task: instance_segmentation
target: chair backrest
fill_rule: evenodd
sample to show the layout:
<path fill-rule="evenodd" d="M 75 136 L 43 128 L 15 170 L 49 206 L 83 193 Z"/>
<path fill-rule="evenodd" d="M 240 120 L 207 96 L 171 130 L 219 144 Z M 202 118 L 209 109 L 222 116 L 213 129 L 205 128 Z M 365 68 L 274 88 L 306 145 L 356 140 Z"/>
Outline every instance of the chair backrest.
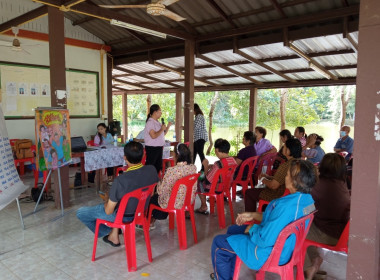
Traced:
<path fill-rule="evenodd" d="M 177 196 L 180 186 L 185 186 L 186 188 L 186 194 L 184 202 L 183 207 L 192 205 L 191 204 L 191 200 L 193 187 L 196 183 L 200 175 L 199 173 L 195 173 L 197 174 L 192 174 L 182 178 L 176 181 L 175 185 L 173 186 L 170 198 L 168 204 L 167 209 L 175 209 L 175 204 Z"/>
<path fill-rule="evenodd" d="M 247 180 L 249 180 L 252 173 L 258 161 L 259 157 L 260 156 L 254 156 L 248 158 L 241 163 L 238 174 L 235 179 L 237 181 L 241 181 L 245 170 L 246 166 L 248 166 Z"/>
<path fill-rule="evenodd" d="M 90 140 L 88 141 L 87 142 L 87 146 L 95 146 L 94 140 Z"/>
<path fill-rule="evenodd" d="M 184 143 L 188 148 L 190 144 L 190 142 L 184 142 Z"/>
<path fill-rule="evenodd" d="M 20 140 L 18 139 L 9 139 L 11 147 L 12 146 L 14 146 L 17 140 Z"/>
<path fill-rule="evenodd" d="M 210 186 L 209 194 L 212 194 L 216 192 L 214 191 L 219 191 L 219 192 L 223 191 L 228 193 L 230 190 L 231 184 L 233 179 L 233 175 L 237 167 L 236 163 L 235 165 L 226 166 L 219 169 L 215 174 L 214 179 L 211 183 L 211 188 Z M 221 181 L 219 181 L 220 179 L 221 177 Z"/>
<path fill-rule="evenodd" d="M 337 243 L 335 247 L 337 251 L 341 251 L 343 252 L 348 253 L 348 248 L 349 230 L 350 222 L 348 221 Z"/>
<path fill-rule="evenodd" d="M 293 233 L 296 237 L 296 242 L 291 258 L 287 264 L 295 264 L 301 261 L 302 257 L 303 244 L 305 240 L 314 216 L 315 210 L 313 212 L 287 225 L 280 233 L 278 237 L 271 253 L 269 257 L 265 263 L 260 270 L 267 271 L 272 271 L 268 268 L 273 268 L 278 267 L 282 251 L 286 241 Z M 308 224 L 305 223 L 308 221 Z"/>
<path fill-rule="evenodd" d="M 136 224 L 141 224 L 143 223 L 143 219 L 147 216 L 146 213 L 148 209 L 145 209 L 146 200 L 152 195 L 154 188 L 155 187 L 157 183 L 154 183 L 154 184 L 144 187 L 138 189 L 132 192 L 125 194 L 122 199 L 119 205 L 119 207 L 116 215 L 115 222 L 121 224 L 123 221 L 123 219 L 125 212 L 127 204 L 130 198 L 134 198 L 138 200 L 138 204 L 135 213 L 134 220 Z"/>
<path fill-rule="evenodd" d="M 141 162 L 144 166 L 146 162 L 146 151 L 144 147 L 143 152 L 143 157 Z"/>
<path fill-rule="evenodd" d="M 256 174 L 258 174 L 258 175 L 262 173 L 263 166 L 267 166 L 266 174 L 270 174 L 271 172 L 273 163 L 276 157 L 277 153 L 271 153 L 267 154 L 260 159 L 258 165 L 259 163 L 258 168 Z"/>

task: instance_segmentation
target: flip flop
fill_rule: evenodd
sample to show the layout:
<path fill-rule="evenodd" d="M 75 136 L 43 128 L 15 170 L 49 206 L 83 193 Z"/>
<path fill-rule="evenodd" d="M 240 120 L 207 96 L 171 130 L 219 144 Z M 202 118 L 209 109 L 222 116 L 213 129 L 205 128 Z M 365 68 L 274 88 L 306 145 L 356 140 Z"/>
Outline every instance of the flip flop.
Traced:
<path fill-rule="evenodd" d="M 214 273 L 211 273 L 210 275 L 210 279 L 212 280 L 216 280 Z"/>
<path fill-rule="evenodd" d="M 209 215 L 209 212 L 206 210 L 202 211 L 198 209 L 197 208 L 194 212 L 199 214 L 208 215 Z"/>
<path fill-rule="evenodd" d="M 327 272 L 325 271 L 319 271 L 313 276 L 313 280 L 322 280 L 327 278 Z"/>
<path fill-rule="evenodd" d="M 104 242 L 109 244 L 114 247 L 118 247 L 122 244 L 118 243 L 120 244 L 117 244 L 114 243 L 108 239 L 108 235 L 107 235 L 103 237 L 103 240 Z"/>

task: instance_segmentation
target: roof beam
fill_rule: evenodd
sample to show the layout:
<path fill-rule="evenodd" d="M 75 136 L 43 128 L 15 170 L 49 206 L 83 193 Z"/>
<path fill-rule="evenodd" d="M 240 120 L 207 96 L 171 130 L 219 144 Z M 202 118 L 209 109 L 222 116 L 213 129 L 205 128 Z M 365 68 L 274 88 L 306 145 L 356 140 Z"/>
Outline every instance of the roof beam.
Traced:
<path fill-rule="evenodd" d="M 170 82 L 164 81 L 163 81 L 154 77 L 149 76 L 143 73 L 137 72 L 120 67 L 115 67 L 113 68 L 124 73 L 131 74 L 137 76 L 143 77 L 143 78 L 155 81 L 159 83 L 162 83 L 173 87 L 177 87 L 179 86 Z"/>
<path fill-rule="evenodd" d="M 141 86 L 141 85 L 129 82 L 119 79 L 112 79 L 116 82 L 121 83 L 119 84 L 124 84 L 131 87 L 134 87 L 138 89 L 150 89 L 147 87 Z"/>
<path fill-rule="evenodd" d="M 329 79 L 337 80 L 338 78 L 327 70 L 320 64 L 316 61 L 314 60 L 310 57 L 304 52 L 298 48 L 291 42 L 289 42 L 289 46 L 287 47 L 293 51 L 300 57 L 304 59 L 309 63 L 309 67 L 311 68 L 320 74 Z"/>
<path fill-rule="evenodd" d="M 337 80 L 326 80 L 322 79 L 314 80 L 300 80 L 296 84 L 288 82 L 272 82 L 254 86 L 256 88 L 260 89 L 283 88 L 311 87 L 325 86 L 348 85 L 356 85 L 356 78 L 344 78 Z M 248 90 L 253 87 L 250 82 L 249 84 L 220 85 L 209 87 L 195 87 L 193 92 L 220 91 L 243 90 Z M 138 94 L 161 93 L 169 93 L 174 91 L 176 89 L 168 88 L 163 88 L 159 89 L 139 90 L 129 90 L 121 89 L 128 94 Z"/>
<path fill-rule="evenodd" d="M 185 76 L 185 72 L 184 71 L 180 71 L 176 69 L 160 63 L 156 61 L 153 61 L 153 64 L 156 66 L 166 70 L 170 72 L 176 73 L 177 74 L 181 77 L 183 77 Z M 194 81 L 199 82 L 204 84 L 209 85 L 215 86 L 215 84 L 211 82 L 207 81 L 206 80 L 206 79 L 198 77 L 194 75 Z"/>
<path fill-rule="evenodd" d="M 72 23 L 73 26 L 80 25 L 82 24 L 96 19 L 96 18 L 90 16 L 86 16 L 88 17 L 85 17 L 81 19 L 74 21 Z"/>
<path fill-rule="evenodd" d="M 297 82 L 297 81 L 289 77 L 277 70 L 267 65 L 258 59 L 255 58 L 238 49 L 236 45 L 235 44 L 234 51 L 234 52 L 243 57 L 249 61 L 258 65 L 262 67 L 270 72 L 279 76 L 290 82 L 294 82 L 293 83 Z"/>
<path fill-rule="evenodd" d="M 227 15 L 221 8 L 214 0 L 207 0 L 208 4 L 224 19 L 224 21 L 228 22 L 233 28 L 237 28 L 237 26 Z"/>
<path fill-rule="evenodd" d="M 38 8 L 37 8 L 19 16 L 1 24 L 0 25 L 0 33 L 3 33 L 9 30 L 14 26 L 16 26 L 27 23 L 28 22 L 44 16 L 47 15 L 48 11 L 48 7 L 46 6 L 42 6 Z"/>
<path fill-rule="evenodd" d="M 287 16 L 283 10 L 282 8 L 277 1 L 278 0 L 270 0 L 270 1 L 275 9 L 276 9 L 283 18 L 287 18 Z"/>
<path fill-rule="evenodd" d="M 173 40 L 168 42 L 152 44 L 147 46 L 143 46 L 129 49 L 126 49 L 114 51 L 112 53 L 113 56 L 121 56 L 123 55 L 137 53 L 146 52 L 158 49 L 173 47 L 183 47 L 184 49 L 184 42 L 180 40 Z"/>
<path fill-rule="evenodd" d="M 234 74 L 239 77 L 241 77 L 255 84 L 261 84 L 263 83 L 250 77 L 235 70 L 229 67 L 224 65 L 221 63 L 211 59 L 203 55 L 199 54 L 198 53 L 196 57 L 201 59 L 207 62 L 225 70 Z"/>
<path fill-rule="evenodd" d="M 221 32 L 214 35 L 209 34 L 200 36 L 196 38 L 197 42 L 207 41 L 216 39 L 225 38 L 246 34 L 277 29 L 281 29 L 285 27 L 293 26 L 302 25 L 325 21 L 333 19 L 340 18 L 352 15 L 359 15 L 359 5 L 358 5 L 348 7 L 329 10 L 314 14 L 295 17 L 261 23 L 240 28 Z"/>
<path fill-rule="evenodd" d="M 357 44 L 353 38 L 352 37 L 350 33 L 349 35 L 348 26 L 348 18 L 346 17 L 344 18 L 343 27 L 343 38 L 346 38 L 350 44 L 352 48 L 355 52 L 358 52 L 358 42 Z"/>

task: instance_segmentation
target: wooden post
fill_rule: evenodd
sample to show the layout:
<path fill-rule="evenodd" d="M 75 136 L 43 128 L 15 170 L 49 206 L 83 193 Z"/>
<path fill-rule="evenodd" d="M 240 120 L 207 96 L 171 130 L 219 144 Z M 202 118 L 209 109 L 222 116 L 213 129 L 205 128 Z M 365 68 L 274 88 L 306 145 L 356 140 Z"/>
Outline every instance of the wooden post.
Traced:
<path fill-rule="evenodd" d="M 250 89 L 250 99 L 249 108 L 249 125 L 248 130 L 253 131 L 256 125 L 257 106 L 257 95 L 258 93 L 257 88 L 254 88 Z"/>
<path fill-rule="evenodd" d="M 112 120 L 113 122 L 113 110 L 112 91 L 112 60 L 111 58 L 107 56 L 107 99 L 107 111 L 108 125 Z M 104 102 L 102 99 L 101 102 Z"/>
<path fill-rule="evenodd" d="M 183 117 L 182 98 L 182 92 L 178 91 L 176 93 L 176 120 L 175 125 L 176 141 L 181 142 L 182 140 L 182 135 Z"/>
<path fill-rule="evenodd" d="M 192 154 L 193 154 L 193 145 L 194 115 L 194 61 L 195 59 L 194 54 L 195 46 L 195 42 L 191 40 L 186 40 L 185 43 L 185 88 L 184 86 L 185 91 L 184 118 L 184 142 L 190 142 L 189 146 Z"/>
<path fill-rule="evenodd" d="M 128 107 L 127 98 L 127 94 L 125 91 L 122 95 L 122 123 L 124 136 L 124 140 L 125 142 L 128 138 L 129 140 L 128 127 Z M 138 132 L 133 136 L 136 137 Z"/>
<path fill-rule="evenodd" d="M 67 98 L 58 99 L 56 95 L 56 90 L 66 90 L 65 46 L 64 41 L 64 13 L 55 7 L 48 7 L 49 42 L 50 73 L 51 103 L 51 107 L 60 107 L 67 108 Z M 61 184 L 62 188 L 63 206 L 68 208 L 70 199 L 69 186 L 69 169 L 68 165 L 61 168 L 60 169 Z M 56 208 L 60 208 L 60 197 L 58 179 L 58 172 L 54 171 L 52 175 L 54 183 L 55 204 Z"/>
<path fill-rule="evenodd" d="M 362 279 L 379 279 L 379 265 L 380 257 L 379 252 L 380 238 L 380 179 L 379 175 L 380 163 L 380 70 L 380 58 L 379 54 L 380 44 L 380 2 L 376 0 L 361 0 L 360 5 L 358 66 L 357 77 L 357 93 L 356 98 L 354 148 L 353 152 L 354 158 L 351 205 L 351 216 L 347 270 L 347 280 Z"/>

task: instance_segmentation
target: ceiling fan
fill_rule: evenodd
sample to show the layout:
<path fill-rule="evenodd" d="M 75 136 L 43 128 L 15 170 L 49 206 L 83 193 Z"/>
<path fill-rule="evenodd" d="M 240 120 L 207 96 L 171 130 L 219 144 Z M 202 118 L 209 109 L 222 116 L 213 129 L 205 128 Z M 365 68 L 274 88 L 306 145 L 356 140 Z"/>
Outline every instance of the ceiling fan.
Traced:
<path fill-rule="evenodd" d="M 153 1 L 149 4 L 145 5 L 99 5 L 100 7 L 107 8 L 119 9 L 122 8 L 146 8 L 146 12 L 151 15 L 156 16 L 161 16 L 159 15 L 165 16 L 171 19 L 177 21 L 181 21 L 186 19 L 177 14 L 166 9 L 166 6 L 168 6 L 179 1 L 180 0 L 151 0 Z"/>
<path fill-rule="evenodd" d="M 17 36 L 19 32 L 19 28 L 17 27 L 12 27 L 12 31 L 14 35 L 14 39 L 11 41 L 0 40 L 0 47 L 6 47 L 11 48 L 12 51 L 23 52 L 30 54 L 29 52 L 24 49 L 21 45 L 20 41 Z M 30 46 L 37 45 L 39 44 L 34 44 L 32 45 L 27 45 Z M 23 46 L 25 45 L 24 43 Z"/>

